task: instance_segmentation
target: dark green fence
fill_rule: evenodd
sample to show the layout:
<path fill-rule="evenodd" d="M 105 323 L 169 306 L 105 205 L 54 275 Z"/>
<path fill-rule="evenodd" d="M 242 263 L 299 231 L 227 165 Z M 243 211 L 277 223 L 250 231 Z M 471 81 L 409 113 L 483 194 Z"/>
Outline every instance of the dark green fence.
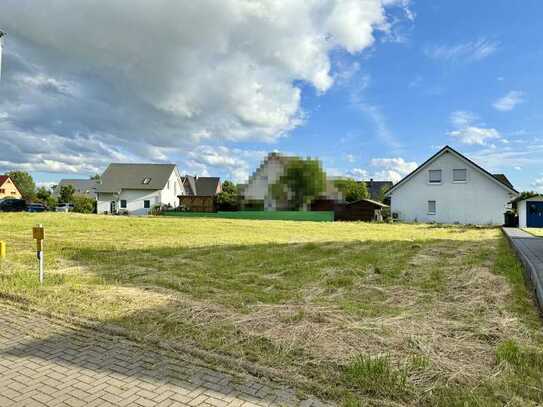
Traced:
<path fill-rule="evenodd" d="M 163 216 L 182 217 L 199 217 L 214 218 L 237 219 L 270 220 L 312 221 L 316 221 L 320 222 L 329 221 L 334 221 L 334 212 L 330 211 L 248 211 L 226 212 L 216 212 L 212 213 L 206 212 L 192 212 L 166 211 L 161 213 Z"/>

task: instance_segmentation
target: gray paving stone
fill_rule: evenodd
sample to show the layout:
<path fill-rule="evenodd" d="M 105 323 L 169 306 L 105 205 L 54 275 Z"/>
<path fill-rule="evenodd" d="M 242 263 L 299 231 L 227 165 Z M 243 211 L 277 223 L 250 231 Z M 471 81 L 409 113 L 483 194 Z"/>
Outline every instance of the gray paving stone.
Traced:
<path fill-rule="evenodd" d="M 176 357 L 157 349 L 149 349 L 125 338 L 103 334 L 94 330 L 69 327 L 57 321 L 24 311 L 0 301 L 0 407 L 39 406 L 51 407 L 108 406 L 120 407 L 129 406 L 157 406 L 234 407 L 256 405 L 299 405 L 301 401 L 294 396 L 294 390 L 279 386 L 272 386 L 255 378 L 244 380 L 191 363 L 189 358 Z"/>

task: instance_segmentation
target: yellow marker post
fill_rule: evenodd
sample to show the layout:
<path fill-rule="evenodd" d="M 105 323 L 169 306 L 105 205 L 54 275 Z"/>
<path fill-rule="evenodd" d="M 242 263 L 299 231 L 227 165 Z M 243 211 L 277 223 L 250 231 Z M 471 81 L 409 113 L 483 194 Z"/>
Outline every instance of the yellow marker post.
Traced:
<path fill-rule="evenodd" d="M 43 252 L 44 230 L 43 225 L 39 224 L 39 225 L 33 228 L 33 237 L 36 241 L 37 247 L 37 254 L 39 269 L 39 277 L 40 285 L 43 285 L 44 275 L 44 256 Z"/>
<path fill-rule="evenodd" d="M 6 243 L 4 241 L 0 241 L 0 260 L 6 257 Z"/>

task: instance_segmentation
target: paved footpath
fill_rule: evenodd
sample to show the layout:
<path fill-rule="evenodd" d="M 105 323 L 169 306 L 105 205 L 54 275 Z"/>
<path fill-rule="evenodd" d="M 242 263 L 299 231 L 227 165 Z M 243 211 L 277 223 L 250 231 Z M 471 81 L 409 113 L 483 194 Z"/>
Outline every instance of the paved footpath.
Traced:
<path fill-rule="evenodd" d="M 523 264 L 527 277 L 531 282 L 534 288 L 534 293 L 538 301 L 539 308 L 543 313 L 543 238 L 537 237 L 518 228 L 512 228 L 504 227 L 503 230 L 510 241 L 517 255 Z"/>
<path fill-rule="evenodd" d="M 18 406 L 234 406 L 289 406 L 294 405 L 315 406 L 323 405 L 315 400 L 299 400 L 292 389 L 278 387 L 254 378 L 241 378 L 206 368 L 203 363 L 195 363 L 193 359 L 144 346 L 124 338 L 73 326 L 0 303 L 0 407 Z"/>

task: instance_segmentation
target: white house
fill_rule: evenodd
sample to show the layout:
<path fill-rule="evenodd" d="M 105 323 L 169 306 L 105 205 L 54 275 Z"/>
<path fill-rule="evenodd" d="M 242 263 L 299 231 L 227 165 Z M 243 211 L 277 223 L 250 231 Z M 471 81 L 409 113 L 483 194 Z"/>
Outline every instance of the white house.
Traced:
<path fill-rule="evenodd" d="M 500 225 L 504 223 L 504 214 L 508 208 L 510 201 L 519 195 L 507 178 L 502 174 L 492 174 L 450 147 L 446 146 L 392 187 L 386 194 L 391 200 L 391 213 L 401 221 L 412 222 L 425 222 L 494 225 Z"/>
<path fill-rule="evenodd" d="M 539 228 L 543 227 L 543 196 L 540 195 L 521 200 L 517 202 L 517 210 L 520 228 L 533 227 Z"/>
<path fill-rule="evenodd" d="M 173 207 L 177 206 L 178 195 L 184 195 L 184 187 L 176 165 L 172 164 L 110 164 L 101 177 L 96 189 L 98 214 L 111 213 L 125 213 L 137 215 L 147 214 L 154 205 L 169 205 Z"/>

